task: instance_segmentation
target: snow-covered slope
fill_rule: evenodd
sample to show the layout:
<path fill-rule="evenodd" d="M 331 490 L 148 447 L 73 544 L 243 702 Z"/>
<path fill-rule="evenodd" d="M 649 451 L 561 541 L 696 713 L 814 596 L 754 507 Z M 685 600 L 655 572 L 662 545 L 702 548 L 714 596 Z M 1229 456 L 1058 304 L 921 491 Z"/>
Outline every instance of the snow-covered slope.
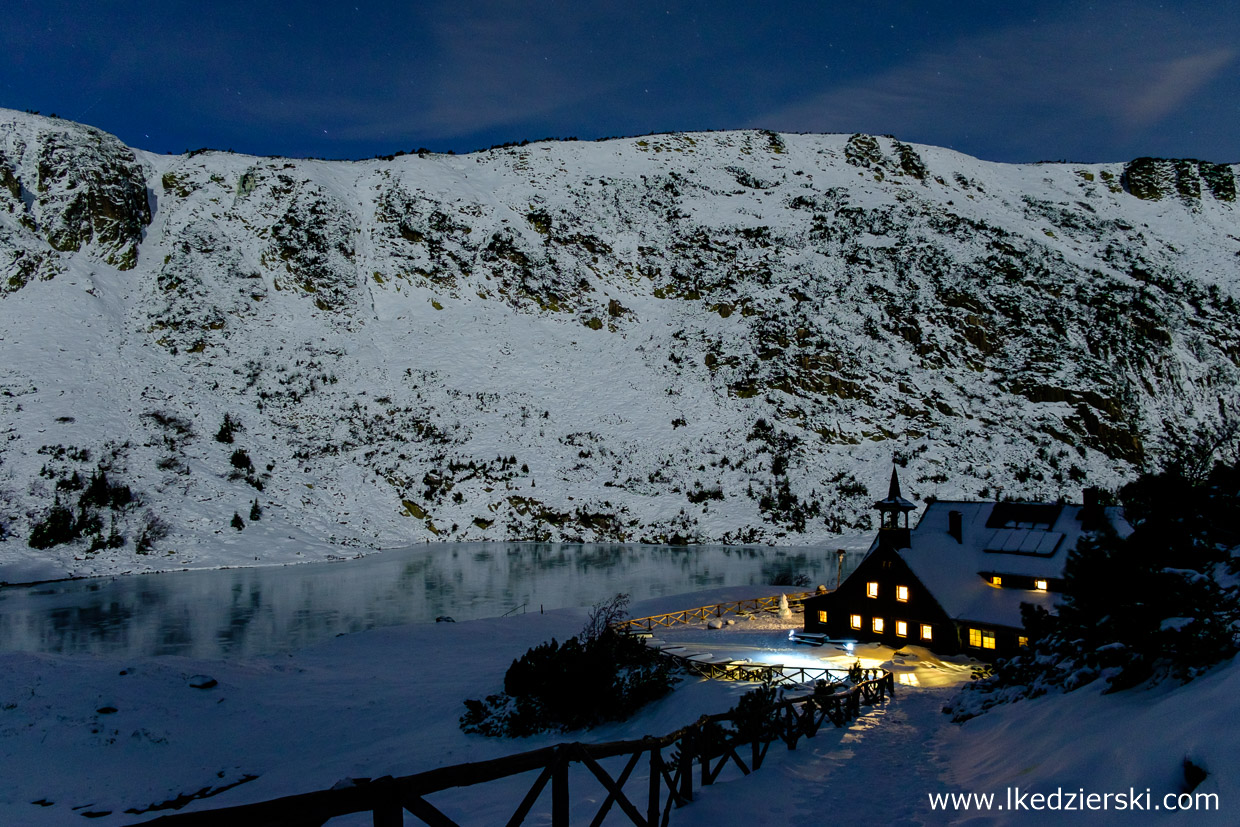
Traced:
<path fill-rule="evenodd" d="M 360 162 L 293 161 L 206 151 L 183 156 L 151 156 L 85 125 L 0 111 L 0 518 L 9 536 L 0 553 L 8 562 L 35 557 L 79 573 L 292 559 L 330 554 L 333 545 L 386 546 L 420 541 L 504 538 L 818 542 L 867 522 L 895 454 L 912 497 L 1078 497 L 1081 484 L 1115 485 L 1198 422 L 1214 422 L 1234 409 L 1240 352 L 1234 168 L 1197 162 L 1001 165 L 886 138 L 731 132 L 513 146 L 465 156 L 414 155 Z M 80 540 L 35 551 L 26 540 L 59 501 L 74 521 L 99 515 Z M 142 504 L 80 507 L 92 474 L 103 468 L 110 486 L 127 485 Z M 226 414 L 239 425 L 230 444 L 216 441 Z"/>

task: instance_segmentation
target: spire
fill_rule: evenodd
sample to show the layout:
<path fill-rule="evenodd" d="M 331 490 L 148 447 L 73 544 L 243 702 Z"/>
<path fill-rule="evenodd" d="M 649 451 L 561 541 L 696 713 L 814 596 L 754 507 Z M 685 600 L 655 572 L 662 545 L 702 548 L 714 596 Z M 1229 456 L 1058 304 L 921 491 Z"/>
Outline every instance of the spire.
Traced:
<path fill-rule="evenodd" d="M 914 504 L 903 498 L 897 472 L 897 468 L 893 466 L 887 498 L 875 503 L 875 507 L 882 511 L 910 511 L 916 508 Z"/>
<path fill-rule="evenodd" d="M 915 505 L 902 496 L 897 469 L 893 467 L 887 498 L 876 502 L 874 507 L 880 512 L 880 522 L 879 539 L 881 543 L 895 549 L 910 548 L 910 531 L 908 523 L 908 512 L 917 509 Z"/>

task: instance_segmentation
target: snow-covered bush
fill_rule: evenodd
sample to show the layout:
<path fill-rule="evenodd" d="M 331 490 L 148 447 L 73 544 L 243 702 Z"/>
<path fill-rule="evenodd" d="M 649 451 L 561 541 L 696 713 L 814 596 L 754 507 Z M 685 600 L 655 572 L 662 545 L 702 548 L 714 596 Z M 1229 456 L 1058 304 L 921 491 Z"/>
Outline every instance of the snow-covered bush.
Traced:
<path fill-rule="evenodd" d="M 465 700 L 466 712 L 459 721 L 463 731 L 498 736 L 521 737 L 548 730 L 564 731 L 590 727 L 609 720 L 623 720 L 645 704 L 666 694 L 677 681 L 668 662 L 638 639 L 615 631 L 609 623 L 621 618 L 628 596 L 620 595 L 595 606 L 583 633 L 560 644 L 555 640 L 533 647 L 512 663 L 505 676 L 504 691 L 481 700 Z"/>

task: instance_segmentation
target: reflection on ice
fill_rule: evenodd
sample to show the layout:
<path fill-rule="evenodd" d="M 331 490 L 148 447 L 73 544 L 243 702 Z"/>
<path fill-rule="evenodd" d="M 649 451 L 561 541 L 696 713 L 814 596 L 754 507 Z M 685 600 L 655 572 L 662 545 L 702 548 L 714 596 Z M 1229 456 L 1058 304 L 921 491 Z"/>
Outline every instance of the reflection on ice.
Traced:
<path fill-rule="evenodd" d="M 466 543 L 392 550 L 355 560 L 293 566 L 177 572 L 0 588 L 0 651 L 27 651 L 216 657 L 269 653 L 296 648 L 345 633 L 448 616 L 461 620 L 592 604 L 617 592 L 628 592 L 634 601 L 714 587 L 770 584 L 779 575 L 806 574 L 812 583 L 834 584 L 837 575 L 834 549 L 706 546 L 674 547 L 614 544 Z M 848 554 L 845 575 L 860 561 L 860 552 Z"/>

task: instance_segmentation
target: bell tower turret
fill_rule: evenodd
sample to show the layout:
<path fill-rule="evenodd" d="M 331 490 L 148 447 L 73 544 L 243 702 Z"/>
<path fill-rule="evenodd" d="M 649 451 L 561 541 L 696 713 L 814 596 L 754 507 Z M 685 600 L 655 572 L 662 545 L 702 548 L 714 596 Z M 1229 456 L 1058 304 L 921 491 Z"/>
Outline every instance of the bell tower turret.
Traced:
<path fill-rule="evenodd" d="M 879 545 L 894 550 L 911 547 L 908 517 L 909 512 L 916 509 L 915 505 L 902 497 L 900 485 L 896 468 L 893 467 L 888 494 L 886 498 L 875 503 L 875 508 L 880 512 Z"/>

